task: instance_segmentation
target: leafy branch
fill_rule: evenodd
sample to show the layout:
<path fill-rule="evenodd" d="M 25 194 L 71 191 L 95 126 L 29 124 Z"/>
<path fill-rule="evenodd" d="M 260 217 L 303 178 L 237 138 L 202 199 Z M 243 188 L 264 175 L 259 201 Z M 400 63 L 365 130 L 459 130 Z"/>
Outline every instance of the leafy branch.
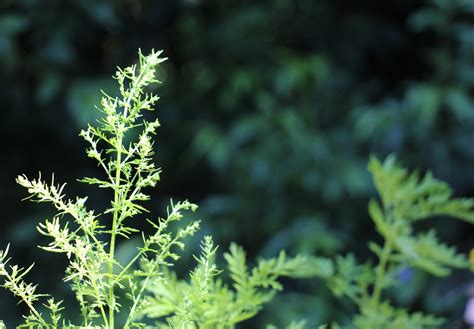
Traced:
<path fill-rule="evenodd" d="M 323 267 L 332 265 L 324 260 L 300 256 L 290 259 L 283 252 L 276 258 L 261 261 L 248 273 L 243 249 L 233 244 L 225 257 L 228 262 L 235 291 L 226 287 L 218 277 L 222 273 L 215 263 L 217 249 L 209 236 L 201 244 L 202 254 L 196 258 L 198 266 L 190 272 L 190 283 L 180 281 L 170 269 L 179 259 L 179 251 L 185 250 L 185 239 L 199 230 L 200 221 L 183 221 L 185 211 L 195 212 L 198 206 L 187 201 L 171 203 L 166 216 L 153 219 L 145 218 L 150 225 L 152 234 L 146 234 L 135 227 L 135 221 L 149 212 L 143 204 L 151 198 L 145 190 L 159 183 L 161 171 L 153 162 L 154 137 L 160 124 L 158 120 L 150 121 L 144 120 L 144 111 L 152 111 L 159 97 L 146 91 L 151 84 L 156 83 L 156 67 L 166 59 L 161 57 L 161 52 L 153 51 L 145 57 L 140 51 L 138 63 L 117 71 L 114 77 L 118 83 L 120 94 L 117 98 L 103 93 L 100 110 L 102 114 L 97 126 L 90 125 L 79 133 L 87 143 L 86 153 L 103 171 L 102 177 L 84 177 L 80 182 L 112 191 L 113 196 L 108 207 L 98 212 L 86 208 L 87 197 L 66 198 L 64 185 L 55 184 L 54 176 L 49 184 L 40 178 L 30 179 L 24 175 L 17 176 L 17 182 L 27 190 L 32 201 L 51 204 L 58 211 L 51 219 L 47 219 L 37 225 L 38 232 L 51 240 L 41 248 L 48 252 L 65 254 L 69 262 L 65 271 L 64 281 L 70 284 L 80 309 L 80 327 L 124 328 L 143 327 L 157 316 L 166 316 L 165 322 L 158 320 L 156 326 L 173 327 L 193 325 L 202 328 L 232 328 L 237 323 L 254 316 L 283 286 L 277 281 L 279 277 L 307 277 L 333 271 Z M 48 295 L 36 293 L 36 286 L 23 281 L 33 266 L 24 269 L 17 266 L 7 266 L 7 248 L 0 256 L 0 275 L 6 279 L 3 285 L 29 307 L 30 313 L 19 327 L 70 328 L 78 326 L 73 321 L 62 318 L 62 302 L 49 298 L 41 309 L 36 304 Z M 128 262 L 120 262 L 116 257 L 117 244 L 123 239 L 128 239 L 141 236 L 141 245 Z M 123 323 L 117 323 L 116 314 L 127 314 Z M 48 317 L 43 316 L 42 309 L 47 310 Z M 176 222 L 176 230 L 169 227 Z M 134 132 L 141 129 L 138 137 Z M 298 324 L 290 328 L 300 328 Z"/>
<path fill-rule="evenodd" d="M 447 216 L 474 223 L 474 199 L 454 198 L 452 191 L 448 184 L 434 178 L 429 172 L 422 177 L 416 172 L 411 173 L 397 164 L 394 156 L 389 156 L 383 163 L 373 156 L 370 160 L 368 167 L 373 177 L 381 202 L 371 199 L 368 206 L 369 214 L 375 225 L 376 230 L 381 234 L 384 240 L 382 246 L 370 241 L 369 246 L 378 258 L 378 263 L 374 268 L 369 264 L 358 265 L 353 256 L 338 257 L 335 264 L 336 275 L 328 280 L 329 286 L 336 295 L 346 295 L 359 307 L 359 315 L 353 320 L 356 328 L 419 328 L 433 326 L 438 326 L 442 323 L 441 319 L 419 313 L 411 314 L 402 309 L 395 308 L 382 298 L 383 291 L 397 283 L 397 273 L 402 269 L 408 267 L 417 268 L 436 276 L 447 276 L 454 269 L 468 268 L 469 263 L 465 256 L 457 253 L 455 249 L 439 242 L 434 229 L 418 234 L 414 233 L 413 223 L 437 216 Z"/>

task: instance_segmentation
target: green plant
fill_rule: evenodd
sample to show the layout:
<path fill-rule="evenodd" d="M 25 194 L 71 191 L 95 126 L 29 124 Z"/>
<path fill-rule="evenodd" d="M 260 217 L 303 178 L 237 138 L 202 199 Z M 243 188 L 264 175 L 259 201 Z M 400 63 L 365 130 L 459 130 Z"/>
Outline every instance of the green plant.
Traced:
<path fill-rule="evenodd" d="M 0 130 L 4 141 L 15 140 L 19 143 L 2 143 L 3 151 L 11 161 L 2 161 L 1 192 L 3 238 L 16 241 L 15 251 L 31 260 L 37 252 L 29 223 L 35 210 L 18 204 L 20 190 L 15 187 L 12 179 L 22 166 L 41 169 L 46 175 L 52 159 L 60 160 L 54 165 L 57 181 L 72 182 L 76 171 L 84 172 L 85 161 L 80 161 L 82 142 L 75 139 L 76 127 L 89 120 L 91 104 L 97 104 L 97 85 L 108 91 L 109 74 L 117 63 L 125 63 L 133 56 L 135 43 L 149 46 L 157 43 L 171 45 L 176 64 L 165 65 L 166 84 L 159 90 L 167 105 L 160 108 L 160 120 L 165 122 L 166 143 L 160 143 L 160 166 L 174 168 L 159 185 L 162 195 L 180 195 L 184 183 L 197 188 L 185 192 L 185 197 L 198 202 L 200 214 L 224 248 L 233 240 L 243 242 L 249 251 L 272 255 L 282 246 L 292 255 L 299 252 L 333 254 L 349 248 L 364 249 L 370 229 L 364 209 L 370 190 L 370 179 L 365 170 L 368 150 L 382 155 L 392 151 L 403 156 L 405 165 L 431 168 L 452 184 L 460 195 L 471 193 L 473 184 L 472 155 L 474 61 L 472 57 L 474 18 L 469 0 L 402 1 L 381 2 L 291 1 L 220 2 L 218 10 L 210 10 L 208 1 L 62 1 L 5 0 L 0 2 L 0 58 L 2 62 Z M 325 287 L 315 284 L 302 287 L 280 298 L 268 308 L 258 323 L 279 323 L 296 311 L 313 323 L 326 319 L 341 319 L 347 311 L 331 302 Z M 415 307 L 424 308 L 448 300 L 435 293 L 450 289 L 451 280 L 439 280 L 421 274 Z M 446 233 L 465 245 L 470 240 L 461 223 L 446 226 Z M 0 317 L 11 323 L 16 316 L 15 304 L 3 306 Z M 453 317 L 459 309 L 437 304 L 445 316 Z M 39 283 L 41 271 L 35 271 L 27 278 Z M 59 266 L 64 257 L 51 257 L 47 263 L 54 262 Z M 345 20 L 339 24 L 333 24 L 341 15 L 343 6 Z M 68 156 L 63 158 L 58 150 L 68 149 Z M 31 262 L 15 257 L 22 265 Z M 28 133 L 18 135 L 19 127 Z M 72 301 L 65 295 L 64 304 Z M 100 50 L 89 56 L 92 49 Z"/>
<path fill-rule="evenodd" d="M 153 136 L 160 124 L 157 120 L 150 122 L 143 119 L 143 111 L 150 111 L 158 100 L 157 96 L 146 91 L 146 87 L 156 82 L 155 68 L 166 59 L 160 57 L 161 52 L 152 52 L 147 56 L 139 55 L 139 63 L 117 71 L 115 78 L 119 85 L 120 97 L 112 97 L 104 93 L 101 104 L 102 116 L 97 127 L 90 125 L 79 134 L 89 143 L 87 154 L 104 170 L 104 176 L 99 178 L 86 177 L 80 181 L 112 191 L 113 197 L 108 208 L 99 212 L 87 209 L 85 196 L 73 200 L 67 199 L 64 194 L 65 185 L 58 185 L 52 180 L 49 184 L 41 179 L 29 179 L 25 176 L 19 176 L 16 181 L 27 189 L 32 201 L 50 203 L 57 209 L 57 215 L 38 225 L 38 232 L 52 239 L 49 244 L 40 248 L 50 252 L 65 254 L 69 262 L 64 278 L 74 292 L 80 311 L 75 319 L 63 319 L 62 314 L 62 302 L 45 294 L 38 293 L 36 286 L 24 280 L 33 267 L 24 268 L 9 264 L 8 247 L 0 255 L 0 274 L 4 279 L 3 287 L 9 290 L 29 308 L 29 313 L 20 327 L 61 328 L 77 326 L 88 327 L 145 327 L 151 318 L 161 318 L 152 327 L 197 328 L 232 328 L 237 323 L 254 316 L 265 302 L 270 300 L 281 287 L 277 280 L 280 276 L 301 277 L 331 273 L 331 264 L 325 260 L 300 256 L 288 259 L 283 251 L 277 258 L 259 261 L 249 274 L 243 249 L 233 244 L 225 256 L 235 288 L 231 291 L 217 276 L 220 272 L 215 263 L 216 248 L 210 237 L 204 237 L 201 256 L 197 257 L 198 266 L 191 272 L 190 282 L 180 281 L 170 268 L 179 258 L 177 251 L 185 248 L 184 239 L 194 234 L 199 229 L 199 221 L 183 222 L 183 212 L 196 210 L 197 206 L 187 201 L 171 203 L 165 217 L 153 220 L 147 219 L 155 232 L 149 236 L 136 228 L 137 217 L 143 217 L 147 210 L 141 203 L 150 199 L 144 188 L 154 187 L 160 179 L 160 170 L 152 163 L 153 147 Z M 142 244 L 132 258 L 124 264 L 116 258 L 116 248 L 120 239 L 127 239 L 137 235 L 142 237 Z M 122 324 L 117 319 L 118 313 L 126 314 Z M 133 141 L 134 131 L 141 127 L 141 133 Z M 170 229 L 174 222 L 179 222 L 176 229 Z M 290 328 L 299 328 L 301 324 L 294 323 Z M 43 307 L 37 302 L 47 299 Z"/>
<path fill-rule="evenodd" d="M 227 285 L 216 260 L 217 248 L 209 235 L 201 242 L 201 254 L 195 257 L 197 264 L 187 279 L 181 279 L 171 269 L 180 257 L 177 251 L 185 249 L 185 239 L 198 231 L 200 221 L 184 219 L 184 212 L 197 210 L 197 206 L 187 201 L 171 203 L 165 216 L 147 220 L 153 230 L 152 235 L 141 231 L 134 221 L 149 211 L 141 204 L 151 198 L 144 189 L 157 185 L 161 170 L 153 164 L 153 137 L 160 124 L 157 120 L 149 122 L 143 118 L 143 112 L 152 110 L 159 97 L 146 91 L 149 85 L 156 82 L 155 69 L 164 59 L 158 51 L 146 56 L 139 53 L 139 63 L 117 71 L 115 77 L 119 85 L 120 97 L 112 97 L 104 93 L 101 104 L 102 116 L 97 127 L 90 125 L 80 134 L 89 145 L 86 153 L 104 170 L 103 178 L 86 177 L 80 181 L 113 192 L 109 208 L 99 211 L 88 210 L 86 206 L 87 198 L 67 199 L 64 194 L 65 185 L 57 185 L 53 179 L 49 184 L 42 180 L 18 176 L 17 182 L 27 189 L 32 201 L 50 203 L 57 209 L 57 214 L 38 225 L 38 231 L 52 241 L 42 249 L 50 252 L 66 254 L 69 262 L 63 279 L 70 284 L 80 309 L 72 319 L 64 318 L 62 301 L 36 291 L 38 287 L 24 280 L 34 265 L 27 268 L 9 264 L 8 247 L 0 253 L 0 274 L 4 279 L 2 286 L 9 290 L 30 310 L 20 327 L 57 328 L 78 327 L 104 327 L 203 328 L 227 329 L 254 316 L 283 288 L 277 280 L 281 277 L 303 278 L 318 277 L 324 278 L 335 295 L 349 297 L 357 306 L 360 313 L 353 318 L 355 328 L 419 328 L 442 325 L 442 319 L 420 313 L 410 314 L 406 309 L 393 307 L 383 294 L 386 290 L 399 284 L 399 272 L 407 268 L 417 268 L 437 276 L 446 276 L 455 268 L 468 268 L 470 262 L 453 248 L 439 242 L 433 229 L 415 236 L 414 223 L 435 216 L 450 216 L 474 223 L 474 200 L 453 198 L 451 188 L 428 173 L 422 177 L 417 172 L 411 173 L 399 166 L 392 155 L 382 163 L 374 157 L 368 163 L 381 201 L 371 200 L 368 209 L 377 230 L 383 238 L 383 244 L 369 243 L 370 248 L 378 258 L 378 265 L 358 264 L 352 255 L 336 257 L 335 263 L 327 259 L 300 255 L 289 259 L 283 251 L 275 258 L 259 260 L 249 271 L 244 250 L 235 244 L 231 244 L 229 252 L 224 254 L 232 286 Z M 125 263 L 117 258 L 117 246 L 120 240 L 141 236 L 141 245 L 133 256 Z M 304 328 L 304 321 L 290 323 L 289 328 Z"/>
<path fill-rule="evenodd" d="M 256 315 L 263 305 L 272 299 L 276 292 L 281 290 L 282 286 L 276 279 L 283 276 L 290 277 L 308 277 L 317 276 L 326 277 L 333 272 L 332 263 L 327 259 L 298 256 L 292 259 L 287 259 L 285 253 L 281 252 L 278 257 L 266 260 L 260 260 L 256 266 L 249 272 L 247 268 L 245 252 L 242 248 L 234 244 L 230 245 L 230 252 L 224 255 L 233 283 L 233 290 L 226 286 L 218 276 L 221 271 L 217 269 L 214 261 L 216 250 L 210 237 L 206 237 L 201 245 L 202 253 L 197 259 L 199 265 L 190 273 L 190 281 L 178 280 L 173 272 L 168 272 L 162 277 L 154 278 L 148 289 L 152 293 L 147 299 L 147 304 L 141 311 L 148 316 L 157 318 L 167 316 L 167 324 L 163 324 L 162 328 L 214 328 L 218 329 L 231 328 L 238 323 Z M 304 328 L 304 321 L 291 323 L 288 328 Z"/>
<path fill-rule="evenodd" d="M 410 173 L 397 164 L 394 156 L 389 156 L 382 164 L 377 158 L 372 157 L 368 166 L 380 197 L 380 202 L 372 199 L 368 207 L 370 216 L 383 239 L 382 245 L 370 241 L 369 247 L 378 258 L 378 264 L 373 267 L 370 263 L 358 264 L 352 255 L 336 257 L 334 276 L 328 276 L 328 285 L 336 295 L 349 297 L 357 306 L 360 312 L 353 320 L 353 325 L 360 329 L 383 328 L 395 329 L 400 328 L 415 328 L 438 327 L 443 323 L 442 319 L 420 313 L 410 314 L 405 309 L 392 306 L 388 300 L 383 298 L 383 293 L 387 288 L 400 285 L 400 272 L 407 268 L 416 268 L 440 277 L 449 275 L 453 268 L 469 268 L 469 263 L 465 256 L 457 253 L 455 249 L 439 242 L 434 229 L 415 235 L 413 226 L 418 222 L 434 216 L 448 216 L 464 220 L 470 223 L 474 223 L 474 200 L 453 198 L 451 188 L 445 183 L 434 178 L 429 172 L 421 178 L 417 172 Z"/>

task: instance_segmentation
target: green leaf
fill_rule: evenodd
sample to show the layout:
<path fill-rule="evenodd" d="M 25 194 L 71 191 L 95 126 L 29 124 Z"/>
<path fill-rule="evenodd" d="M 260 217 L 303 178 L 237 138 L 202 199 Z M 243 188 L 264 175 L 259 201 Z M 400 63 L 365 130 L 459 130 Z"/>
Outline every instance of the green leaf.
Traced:
<path fill-rule="evenodd" d="M 376 328 L 393 329 L 439 328 L 444 322 L 442 319 L 420 313 L 409 314 L 406 310 L 394 308 L 388 303 L 384 303 L 375 308 L 369 304 L 364 305 L 361 310 L 361 314 L 355 317 L 354 322 L 355 327 L 359 329 L 372 329 Z"/>
<path fill-rule="evenodd" d="M 371 217 L 375 224 L 376 228 L 382 236 L 387 236 L 389 235 L 391 231 L 391 227 L 386 223 L 383 212 L 380 207 L 378 203 L 378 202 L 373 199 L 372 198 L 369 202 L 368 209 L 370 217 Z"/>
<path fill-rule="evenodd" d="M 383 163 L 373 156 L 371 158 L 368 167 L 373 176 L 375 186 L 381 197 L 385 209 L 390 209 L 396 218 L 408 221 L 415 221 L 437 216 L 448 216 L 474 223 L 474 199 L 453 198 L 453 194 L 451 189 L 448 184 L 437 179 L 429 172 L 421 178 L 417 172 L 410 173 L 396 164 L 396 158 L 392 155 L 387 157 Z M 373 219 L 379 223 L 380 215 L 373 205 L 369 205 L 369 210 Z M 381 226 L 380 229 L 385 230 L 385 227 Z"/>
<path fill-rule="evenodd" d="M 464 255 L 456 254 L 456 249 L 441 243 L 437 240 L 434 229 L 429 231 L 429 232 L 421 234 L 416 237 L 401 237 L 396 240 L 396 246 L 400 253 L 404 255 L 406 260 L 410 263 L 410 265 L 426 271 L 435 276 L 445 276 L 451 273 L 450 268 L 469 268 L 469 263 L 467 259 Z"/>

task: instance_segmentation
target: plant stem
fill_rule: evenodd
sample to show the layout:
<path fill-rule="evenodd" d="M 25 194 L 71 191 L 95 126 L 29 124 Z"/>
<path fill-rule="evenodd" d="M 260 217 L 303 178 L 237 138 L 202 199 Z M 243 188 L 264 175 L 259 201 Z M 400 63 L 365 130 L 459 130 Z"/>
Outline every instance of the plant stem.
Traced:
<path fill-rule="evenodd" d="M 383 249 L 380 257 L 380 261 L 376 269 L 376 277 L 373 292 L 371 298 L 371 302 L 374 307 L 378 305 L 383 287 L 384 276 L 386 272 L 389 259 L 393 250 L 391 241 L 385 241 Z"/>
<path fill-rule="evenodd" d="M 108 320 L 102 304 L 100 301 L 100 293 L 98 288 L 96 282 L 93 281 L 93 286 L 96 294 L 96 298 L 99 304 L 99 308 L 101 312 L 102 317 L 104 321 L 104 324 L 107 328 L 108 326 Z M 86 316 L 85 319 L 87 319 Z"/>
<path fill-rule="evenodd" d="M 113 267 L 113 263 L 115 256 L 115 243 L 117 230 L 118 220 L 118 211 L 119 213 L 118 205 L 120 198 L 120 184 L 121 166 L 122 144 L 122 136 L 120 131 L 120 136 L 117 140 L 117 149 L 116 168 L 115 177 L 114 200 L 114 205 L 113 220 L 111 230 L 111 237 L 109 255 L 108 271 L 109 281 L 109 315 L 109 327 L 112 329 L 114 328 L 114 320 L 115 298 L 114 290 Z"/>
<path fill-rule="evenodd" d="M 28 307 L 37 320 L 47 327 L 48 325 L 44 319 L 41 315 L 36 309 L 31 302 L 30 302 L 25 294 L 17 294 Z M 18 286 L 12 278 L 12 277 L 9 273 L 5 272 L 5 275 L 8 281 L 12 283 L 18 290 Z"/>
<path fill-rule="evenodd" d="M 124 132 L 124 128 L 123 124 L 118 124 L 116 131 L 117 138 L 115 147 L 117 151 L 114 194 L 114 206 L 113 219 L 111 231 L 111 235 L 109 255 L 108 273 L 109 277 L 109 303 L 111 304 L 109 308 L 109 328 L 114 329 L 114 316 L 115 300 L 114 287 L 113 268 L 115 256 L 115 243 L 118 226 L 122 219 L 119 215 L 119 209 L 118 205 L 121 197 L 120 183 L 121 177 L 122 151 L 122 144 Z M 135 82 L 132 86 L 129 94 L 123 106 L 123 120 L 127 120 L 133 97 L 135 94 L 134 90 L 136 86 L 139 88 L 139 84 L 143 77 L 148 70 L 148 66 L 144 68 L 140 67 L 140 72 Z M 126 156 L 125 162 L 129 159 Z"/>
<path fill-rule="evenodd" d="M 390 257 L 391 257 L 394 247 L 394 239 L 397 235 L 397 225 L 391 225 L 393 228 L 393 232 L 387 236 L 384 236 L 384 245 L 382 251 L 380 255 L 380 260 L 378 265 L 376 269 L 376 275 L 373 292 L 371 298 L 371 303 L 375 309 L 379 305 L 382 289 L 383 289 L 384 281 Z M 391 211 L 389 211 L 390 207 L 384 206 L 385 217 L 388 223 L 393 224 L 394 219 L 392 215 Z"/>
<path fill-rule="evenodd" d="M 126 323 L 125 322 L 124 328 L 128 329 L 130 321 L 134 318 L 136 309 L 138 307 L 138 303 L 140 302 L 145 291 L 148 285 L 150 279 L 150 275 L 147 275 L 143 282 L 138 294 L 135 298 L 128 317 Z M 165 250 L 168 250 L 168 248 L 164 248 L 161 252 L 157 257 L 158 260 L 163 260 L 164 258 Z M 156 272 L 159 262 L 155 262 L 152 272 Z M 177 237 L 170 242 L 170 246 L 174 244 L 177 241 Z"/>

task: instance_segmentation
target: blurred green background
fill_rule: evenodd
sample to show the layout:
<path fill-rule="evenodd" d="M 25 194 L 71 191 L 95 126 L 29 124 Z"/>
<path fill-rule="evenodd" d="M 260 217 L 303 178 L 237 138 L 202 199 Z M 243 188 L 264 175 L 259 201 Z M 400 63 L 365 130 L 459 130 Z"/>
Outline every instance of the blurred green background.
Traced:
<path fill-rule="evenodd" d="M 64 261 L 61 255 L 47 255 L 35 246 L 44 242 L 35 230 L 35 224 L 52 214 L 52 208 L 19 201 L 27 194 L 13 182 L 17 174 L 50 176 L 53 171 L 58 182 L 69 182 L 69 196 L 91 194 L 89 205 L 102 208 L 108 198 L 73 179 L 101 173 L 84 155 L 85 144 L 77 135 L 86 122 L 95 120 L 94 106 L 100 101 L 100 89 L 113 91 L 115 67 L 133 64 L 138 50 L 163 49 L 169 60 L 160 69 L 159 78 L 164 82 L 157 91 L 161 98 L 157 113 L 162 124 L 157 141 L 157 161 L 164 171 L 162 182 L 154 192 L 150 208 L 155 214 L 162 212 L 168 199 L 189 199 L 200 204 L 199 216 L 204 220 L 203 234 L 213 234 L 223 252 L 233 240 L 245 246 L 251 258 L 273 255 L 283 247 L 291 254 L 302 252 L 328 256 L 353 251 L 361 260 L 370 257 L 366 241 L 377 238 L 366 212 L 366 203 L 375 192 L 365 166 L 370 153 L 382 157 L 394 151 L 408 168 L 431 169 L 436 176 L 449 182 L 460 196 L 474 196 L 474 0 L 364 0 L 358 1 L 324 0 L 227 1 L 185 0 L 140 1 L 136 0 L 0 0 L 0 139 L 2 143 L 2 160 L 0 164 L 1 246 L 13 242 L 12 252 L 17 262 L 24 266 L 36 261 L 36 271 L 29 279 L 40 282 L 40 290 L 65 294 L 66 305 L 74 305 L 60 276 Z M 240 328 L 260 328 L 265 323 L 284 324 L 293 319 L 307 318 L 309 328 L 334 319 L 343 322 L 354 312 L 352 304 L 331 297 L 321 281 L 285 281 L 287 289 L 257 319 L 243 324 Z M 435 312 L 461 328 L 466 295 L 472 274 L 458 273 L 446 280 L 433 280 L 415 271 L 404 277 L 403 289 L 394 289 L 393 298 L 410 309 Z M 466 253 L 473 245 L 471 226 L 439 219 L 429 224 L 439 228 L 441 237 Z M 12 324 L 19 320 L 21 307 L 5 291 L 0 294 L 0 317 Z M 181 262 L 183 268 L 195 263 L 187 254 Z M 122 244 L 119 251 L 126 254 L 133 244 Z"/>

